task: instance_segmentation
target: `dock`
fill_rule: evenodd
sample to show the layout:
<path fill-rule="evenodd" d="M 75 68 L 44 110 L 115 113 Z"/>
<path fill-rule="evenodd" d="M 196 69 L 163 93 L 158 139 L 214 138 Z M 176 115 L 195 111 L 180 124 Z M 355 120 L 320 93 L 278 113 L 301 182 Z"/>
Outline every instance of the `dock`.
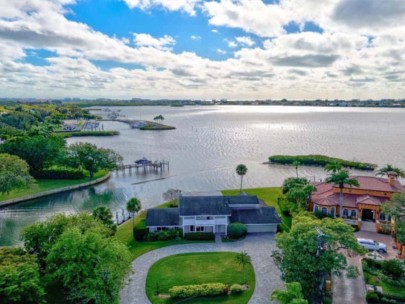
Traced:
<path fill-rule="evenodd" d="M 134 169 L 137 173 L 140 169 L 141 170 L 146 173 L 148 171 L 158 172 L 160 171 L 161 172 L 165 170 L 169 170 L 169 162 L 164 160 L 158 161 L 151 161 L 145 158 L 141 159 L 136 161 L 132 164 L 123 164 L 116 169 L 116 173 L 123 172 L 125 175 L 125 173 L 127 169 L 130 174 Z"/>

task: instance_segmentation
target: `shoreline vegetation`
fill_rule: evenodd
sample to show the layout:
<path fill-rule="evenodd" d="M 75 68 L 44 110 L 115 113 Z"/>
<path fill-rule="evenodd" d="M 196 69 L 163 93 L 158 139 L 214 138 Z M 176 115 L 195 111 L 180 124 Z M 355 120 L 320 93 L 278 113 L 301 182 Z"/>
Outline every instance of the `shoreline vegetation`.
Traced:
<path fill-rule="evenodd" d="M 110 177 L 110 174 L 108 170 L 101 170 L 95 173 L 93 179 L 88 176 L 82 179 L 37 179 L 35 183 L 28 187 L 20 189 L 16 189 L 7 194 L 0 194 L 0 208 L 10 205 L 28 201 L 34 199 L 41 197 L 86 187 L 95 184 L 100 183 L 104 181 Z"/>
<path fill-rule="evenodd" d="M 351 161 L 337 158 L 330 157 L 323 155 L 274 155 L 269 157 L 269 161 L 264 164 L 281 164 L 286 165 L 295 166 L 295 163 L 306 166 L 319 166 L 324 167 L 329 164 L 334 163 L 339 163 L 342 167 L 347 168 L 361 170 L 369 171 L 373 171 L 377 168 L 376 164 L 367 163 L 355 161 Z"/>
<path fill-rule="evenodd" d="M 172 130 L 176 129 L 175 127 L 158 123 L 153 122 L 149 121 L 145 121 L 147 124 L 139 129 L 144 131 L 147 130 L 157 131 L 162 130 Z"/>
<path fill-rule="evenodd" d="M 117 131 L 79 131 L 65 132 L 61 131 L 63 132 L 55 132 L 54 134 L 58 136 L 60 136 L 64 138 L 75 137 L 97 136 L 115 136 L 121 134 Z"/>

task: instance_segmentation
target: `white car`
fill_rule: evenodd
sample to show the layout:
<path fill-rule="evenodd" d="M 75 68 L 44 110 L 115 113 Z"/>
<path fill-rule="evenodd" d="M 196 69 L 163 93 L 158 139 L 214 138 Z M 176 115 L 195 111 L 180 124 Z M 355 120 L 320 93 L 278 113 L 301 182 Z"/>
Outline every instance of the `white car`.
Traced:
<path fill-rule="evenodd" d="M 357 240 L 359 245 L 360 245 L 370 250 L 377 251 L 380 253 L 387 252 L 387 245 L 383 243 L 380 243 L 371 239 L 367 239 L 359 238 Z"/>

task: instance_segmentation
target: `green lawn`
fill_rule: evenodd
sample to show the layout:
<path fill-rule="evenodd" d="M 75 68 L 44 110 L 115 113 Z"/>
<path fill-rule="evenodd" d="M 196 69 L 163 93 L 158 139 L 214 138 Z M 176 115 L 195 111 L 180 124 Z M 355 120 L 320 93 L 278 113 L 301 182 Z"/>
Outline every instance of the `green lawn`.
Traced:
<path fill-rule="evenodd" d="M 278 202 L 278 198 L 282 195 L 282 189 L 279 187 L 270 187 L 266 188 L 259 188 L 243 189 L 244 192 L 250 195 L 257 195 L 259 199 L 265 202 L 266 205 L 274 207 L 281 218 L 282 222 L 282 227 L 284 231 L 289 231 L 291 227 L 292 221 L 292 217 L 290 216 L 283 215 L 280 206 Z M 240 195 L 240 190 L 222 190 L 223 195 Z"/>
<path fill-rule="evenodd" d="M 242 266 L 238 264 L 235 258 L 238 253 L 228 252 L 217 253 L 211 252 L 209 253 L 192 253 L 175 255 L 164 258 L 155 263 L 149 270 L 146 283 L 146 291 L 149 298 L 153 304 L 163 304 L 180 303 L 180 300 L 173 301 L 169 299 L 161 298 L 155 295 L 156 289 L 158 284 L 160 293 L 166 294 L 172 286 L 208 283 L 224 283 L 230 285 L 237 283 L 243 285 L 243 275 Z M 255 288 L 255 275 L 252 265 L 247 265 L 246 272 L 247 283 L 250 289 L 239 295 L 231 295 L 207 298 L 197 298 L 181 301 L 182 304 L 214 303 L 233 303 L 244 304 L 248 302 Z"/>
<path fill-rule="evenodd" d="M 107 174 L 109 172 L 105 170 L 101 170 L 95 174 L 93 178 L 87 177 L 85 179 L 75 180 L 45 180 L 47 179 L 36 180 L 36 183 L 27 188 L 23 188 L 14 190 L 7 194 L 0 194 L 0 206 L 2 201 L 39 193 L 42 192 L 56 189 L 71 186 L 77 185 L 91 181 L 99 178 Z"/>

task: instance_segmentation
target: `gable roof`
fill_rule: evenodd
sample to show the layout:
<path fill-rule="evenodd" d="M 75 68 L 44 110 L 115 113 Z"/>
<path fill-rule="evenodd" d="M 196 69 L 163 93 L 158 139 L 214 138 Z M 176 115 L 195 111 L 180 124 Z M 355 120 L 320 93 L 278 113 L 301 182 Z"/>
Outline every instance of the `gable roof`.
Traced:
<path fill-rule="evenodd" d="M 237 196 L 223 196 L 224 199 L 228 204 L 233 205 L 245 205 L 243 204 L 250 205 L 259 204 L 259 200 L 258 200 L 257 196 L 249 195 L 239 195 Z"/>
<path fill-rule="evenodd" d="M 282 223 L 274 207 L 262 206 L 261 207 L 252 209 L 233 209 L 231 219 L 234 222 L 239 222 L 245 224 L 277 224 Z"/>
<path fill-rule="evenodd" d="M 152 226 L 178 226 L 179 224 L 179 208 L 162 208 L 164 209 L 157 208 L 147 209 L 146 221 L 146 225 L 147 227 Z"/>
<path fill-rule="evenodd" d="M 231 214 L 229 206 L 225 199 L 227 197 L 219 196 L 180 196 L 179 201 L 179 216 L 206 215 L 229 215 Z"/>

